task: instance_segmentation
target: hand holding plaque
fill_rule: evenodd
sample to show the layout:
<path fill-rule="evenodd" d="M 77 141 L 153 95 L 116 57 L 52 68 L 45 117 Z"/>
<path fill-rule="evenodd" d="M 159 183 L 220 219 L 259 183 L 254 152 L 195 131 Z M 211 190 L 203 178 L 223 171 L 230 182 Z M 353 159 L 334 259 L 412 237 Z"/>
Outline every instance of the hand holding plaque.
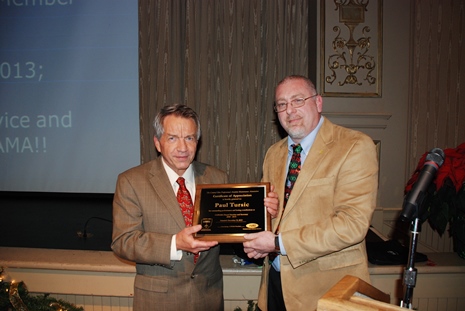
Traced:
<path fill-rule="evenodd" d="M 193 225 L 202 224 L 202 229 L 195 234 L 195 238 L 202 240 L 213 240 L 222 243 L 242 243 L 244 240 L 243 236 L 246 234 L 268 230 L 271 228 L 271 218 L 264 205 L 264 199 L 269 191 L 270 187 L 270 183 L 248 183 L 244 184 L 207 184 L 197 185 L 196 190 L 196 196 L 194 208 L 194 216 Z"/>

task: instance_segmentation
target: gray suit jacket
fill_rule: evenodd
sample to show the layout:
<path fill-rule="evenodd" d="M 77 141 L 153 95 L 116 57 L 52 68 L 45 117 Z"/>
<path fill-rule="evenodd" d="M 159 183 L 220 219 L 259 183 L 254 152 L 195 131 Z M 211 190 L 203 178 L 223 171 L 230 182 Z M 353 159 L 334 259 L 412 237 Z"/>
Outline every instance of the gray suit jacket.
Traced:
<path fill-rule="evenodd" d="M 282 213 L 284 186 L 287 172 L 286 161 L 288 154 L 287 137 L 270 147 L 264 161 L 263 181 L 271 182 L 280 197 L 280 212 L 272 224 L 275 231 L 278 223 L 287 256 L 281 256 L 281 280 L 284 298 L 287 310 L 316 310 L 317 300 L 344 276 L 350 274 L 369 282 L 369 277 L 364 239 L 368 230 L 376 202 L 378 182 L 378 165 L 376 149 L 371 138 L 360 132 L 338 126 L 325 119 L 323 124 L 305 161 L 291 194 L 285 209 Z M 266 261 L 259 296 L 259 307 L 265 311 L 269 264 Z"/>
<path fill-rule="evenodd" d="M 135 279 L 134 306 L 134 311 L 147 310 L 224 310 L 222 270 L 219 261 L 219 245 L 201 254 L 195 265 L 192 254 L 184 252 L 181 261 L 170 261 L 170 248 L 172 235 L 185 228 L 184 220 L 177 200 L 163 166 L 161 157 L 152 161 L 128 170 L 119 174 L 113 204 L 113 234 L 112 249 L 117 256 L 136 263 L 137 274 Z M 211 166 L 193 161 L 193 166 L 196 184 L 221 184 L 227 182 L 227 174 Z"/>

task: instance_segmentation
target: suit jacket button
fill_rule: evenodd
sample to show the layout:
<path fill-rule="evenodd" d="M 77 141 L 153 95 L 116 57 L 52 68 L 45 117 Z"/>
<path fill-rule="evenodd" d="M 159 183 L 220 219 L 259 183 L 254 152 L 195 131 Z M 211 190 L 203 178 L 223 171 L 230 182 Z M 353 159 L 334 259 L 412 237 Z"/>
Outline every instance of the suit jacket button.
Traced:
<path fill-rule="evenodd" d="M 196 274 L 191 274 L 191 279 L 192 279 L 196 278 Z"/>

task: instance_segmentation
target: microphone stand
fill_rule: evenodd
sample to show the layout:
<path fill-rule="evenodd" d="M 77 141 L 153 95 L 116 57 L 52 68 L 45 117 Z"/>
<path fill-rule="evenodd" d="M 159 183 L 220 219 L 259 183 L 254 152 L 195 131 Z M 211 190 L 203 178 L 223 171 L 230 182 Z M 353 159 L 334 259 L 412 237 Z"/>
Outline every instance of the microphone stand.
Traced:
<path fill-rule="evenodd" d="M 421 222 L 419 216 L 423 206 L 425 196 L 428 192 L 428 188 L 433 188 L 432 182 L 439 167 L 444 163 L 445 155 L 442 149 L 434 148 L 426 155 L 425 162 L 417 180 L 408 194 L 404 198 L 403 209 L 401 215 L 401 220 L 405 221 L 407 220 L 411 221 L 411 239 L 409 252 L 408 265 L 404 271 L 404 275 L 403 282 L 405 286 L 405 295 L 401 303 L 400 307 L 412 309 L 412 305 L 411 301 L 414 288 L 416 284 L 417 270 L 414 266 L 419 233 L 421 230 Z"/>
<path fill-rule="evenodd" d="M 413 294 L 413 290 L 416 284 L 417 270 L 414 266 L 415 262 L 415 257 L 418 240 L 419 233 L 421 230 L 421 225 L 420 220 L 417 216 L 411 223 L 411 237 L 409 253 L 408 262 L 407 266 L 404 271 L 404 275 L 403 282 L 405 286 L 405 293 L 404 298 L 401 302 L 400 307 L 412 309 L 412 304 L 411 302 Z"/>

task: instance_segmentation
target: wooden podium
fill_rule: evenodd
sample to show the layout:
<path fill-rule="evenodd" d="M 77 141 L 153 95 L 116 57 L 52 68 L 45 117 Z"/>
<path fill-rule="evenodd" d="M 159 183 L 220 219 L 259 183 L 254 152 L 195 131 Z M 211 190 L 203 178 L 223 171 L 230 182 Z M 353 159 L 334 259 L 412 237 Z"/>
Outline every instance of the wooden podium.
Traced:
<path fill-rule="evenodd" d="M 318 300 L 317 311 L 358 311 L 363 310 L 370 311 L 374 310 L 387 311 L 393 311 L 406 310 L 403 308 L 390 304 L 390 296 L 362 280 L 353 276 L 347 275 L 328 291 L 323 297 Z"/>

